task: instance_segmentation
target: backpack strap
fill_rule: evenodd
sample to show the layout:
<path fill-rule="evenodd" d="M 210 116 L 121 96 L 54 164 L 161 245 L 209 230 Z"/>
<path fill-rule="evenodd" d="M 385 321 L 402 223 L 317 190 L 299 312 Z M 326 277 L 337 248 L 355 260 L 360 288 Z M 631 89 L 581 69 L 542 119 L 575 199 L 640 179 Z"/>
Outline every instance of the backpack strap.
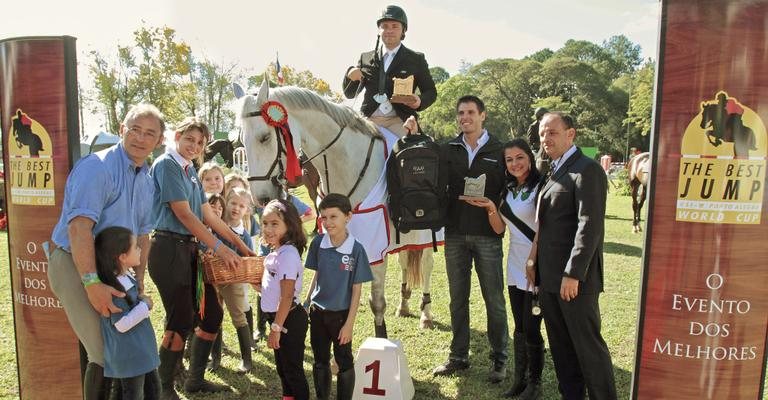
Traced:
<path fill-rule="evenodd" d="M 514 224 L 529 240 L 533 242 L 535 235 L 535 231 L 525 223 L 516 216 L 509 205 L 506 201 L 506 194 L 509 192 L 505 190 L 504 192 L 499 210 L 500 213 Z"/>

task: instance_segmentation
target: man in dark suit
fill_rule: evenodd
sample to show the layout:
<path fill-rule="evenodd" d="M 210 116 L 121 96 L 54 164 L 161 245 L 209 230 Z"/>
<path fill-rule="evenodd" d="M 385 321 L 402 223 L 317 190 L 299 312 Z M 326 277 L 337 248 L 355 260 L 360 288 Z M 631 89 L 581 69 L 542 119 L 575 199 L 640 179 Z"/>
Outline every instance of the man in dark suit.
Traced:
<path fill-rule="evenodd" d="M 572 117 L 562 113 L 553 112 L 544 115 L 540 123 L 539 132 L 542 147 L 551 160 L 551 177 L 543 183 L 538 201 L 537 217 L 539 222 L 538 245 L 539 251 L 536 258 L 541 293 L 541 301 L 549 342 L 562 396 L 566 399 L 585 399 L 585 387 L 591 400 L 616 399 L 613 369 L 610 353 L 601 335 L 601 319 L 598 300 L 603 288 L 603 248 L 607 182 L 606 175 L 598 163 L 587 157 L 573 144 L 576 133 Z M 528 263 L 532 270 L 534 262 L 530 259 Z"/>
<path fill-rule="evenodd" d="M 436 88 L 423 53 L 418 53 L 401 45 L 408 27 L 407 15 L 399 6 L 389 5 L 383 11 L 377 22 L 380 40 L 383 44 L 379 50 L 379 40 L 374 51 L 362 53 L 356 66 L 349 67 L 343 81 L 343 89 L 346 97 L 352 99 L 359 93 L 360 85 L 366 90 L 360 111 L 376 124 L 384 127 L 402 137 L 407 133 L 403 127 L 404 121 L 410 116 L 417 116 L 417 112 L 426 109 L 436 100 Z M 413 94 L 402 103 L 391 101 L 394 85 L 393 78 L 404 79 L 413 76 Z"/>

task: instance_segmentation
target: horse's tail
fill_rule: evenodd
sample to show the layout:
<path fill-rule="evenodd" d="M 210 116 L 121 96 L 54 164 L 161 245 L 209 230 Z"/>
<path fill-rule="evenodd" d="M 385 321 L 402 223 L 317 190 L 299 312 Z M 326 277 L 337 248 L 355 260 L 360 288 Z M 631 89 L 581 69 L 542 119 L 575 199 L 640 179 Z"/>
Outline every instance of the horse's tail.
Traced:
<path fill-rule="evenodd" d="M 406 282 L 409 288 L 415 288 L 420 287 L 422 283 L 421 262 L 422 255 L 424 250 L 422 248 L 417 250 L 407 250 L 407 265 Z"/>

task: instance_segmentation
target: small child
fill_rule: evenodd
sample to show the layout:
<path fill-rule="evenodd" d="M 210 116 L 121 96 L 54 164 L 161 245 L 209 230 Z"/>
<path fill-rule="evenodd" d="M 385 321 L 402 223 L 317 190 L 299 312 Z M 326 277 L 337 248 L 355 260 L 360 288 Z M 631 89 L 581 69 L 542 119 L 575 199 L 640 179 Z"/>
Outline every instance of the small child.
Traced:
<path fill-rule="evenodd" d="M 254 336 L 254 322 L 252 309 L 246 315 L 252 339 L 252 349 L 256 351 L 256 343 L 261 340 L 265 329 L 266 321 L 263 316 L 260 305 L 260 298 L 257 293 L 256 303 L 257 319 L 256 333 Z M 260 227 L 254 215 L 255 208 L 251 206 L 248 211 L 248 215 L 243 218 L 244 226 L 248 230 L 252 240 L 252 249 L 260 255 L 265 255 L 269 253 L 269 249 L 257 249 L 255 244 L 259 243 Z M 225 176 L 224 191 L 228 193 L 235 188 L 241 188 L 250 193 L 250 186 L 246 178 L 235 172 L 231 172 Z"/>
<path fill-rule="evenodd" d="M 139 293 L 137 283 L 131 274 L 130 268 L 140 265 L 141 251 L 137 244 L 136 236 L 127 228 L 114 226 L 102 230 L 94 240 L 98 278 L 104 283 L 125 294 L 125 297 L 113 296 L 113 304 L 123 310 L 101 318 L 101 329 L 104 341 L 104 376 L 120 379 L 123 400 L 140 399 L 156 399 L 160 397 L 160 385 L 157 369 L 160 363 L 155 335 L 148 316 L 153 304 L 149 297 Z M 145 393 L 145 380 L 147 388 L 152 388 L 152 393 Z"/>
<path fill-rule="evenodd" d="M 307 303 L 311 301 L 310 312 L 311 329 L 310 340 L 314 356 L 313 375 L 317 399 L 328 399 L 331 385 L 330 348 L 333 343 L 335 361 L 339 368 L 337 379 L 337 400 L 351 400 L 354 390 L 355 374 L 351 344 L 354 325 L 360 299 L 362 283 L 372 281 L 373 277 L 369 262 L 363 246 L 348 232 L 346 227 L 352 216 L 352 209 L 349 199 L 342 194 L 332 193 L 324 197 L 319 206 L 323 226 L 326 233 L 316 236 L 312 241 L 307 255 L 305 267 L 316 271 L 308 292 Z"/>
<path fill-rule="evenodd" d="M 298 213 L 292 204 L 284 200 L 277 199 L 269 202 L 264 209 L 262 217 L 262 239 L 272 250 L 264 259 L 265 270 L 261 292 L 261 305 L 267 320 L 272 325 L 268 338 L 268 347 L 274 349 L 276 369 L 282 384 L 283 400 L 309 400 L 309 389 L 303 366 L 306 333 L 308 328 L 308 318 L 305 310 L 299 303 L 299 298 L 302 288 L 303 267 L 301 261 L 301 254 L 306 246 L 306 239 Z"/>
<path fill-rule="evenodd" d="M 252 331 L 249 326 L 249 320 L 252 324 L 253 317 L 252 310 L 248 300 L 249 283 L 234 283 L 224 285 L 217 285 L 217 290 L 227 307 L 233 324 L 236 330 L 240 349 L 242 361 L 238 369 L 239 372 L 244 373 L 249 371 L 253 368 L 251 350 L 252 352 Z M 254 206 L 250 193 L 244 189 L 237 187 L 230 190 L 226 197 L 226 205 L 224 209 L 224 220 L 249 248 L 252 248 L 251 237 L 244 227 L 243 219 L 248 216 L 248 210 Z M 217 367 L 220 361 L 221 353 L 219 349 L 218 354 L 212 352 L 212 366 Z M 222 238 L 224 244 L 234 249 L 232 245 Z M 248 254 L 239 254 L 246 257 Z"/>
<path fill-rule="evenodd" d="M 200 169 L 198 174 L 199 176 L 205 193 L 214 194 L 225 196 L 225 180 L 224 173 L 221 167 L 213 161 L 210 161 L 203 164 Z"/>
<path fill-rule="evenodd" d="M 219 194 L 215 193 L 206 193 L 207 202 L 211 207 L 213 211 L 219 218 L 223 218 L 225 207 L 225 200 L 223 196 Z"/>

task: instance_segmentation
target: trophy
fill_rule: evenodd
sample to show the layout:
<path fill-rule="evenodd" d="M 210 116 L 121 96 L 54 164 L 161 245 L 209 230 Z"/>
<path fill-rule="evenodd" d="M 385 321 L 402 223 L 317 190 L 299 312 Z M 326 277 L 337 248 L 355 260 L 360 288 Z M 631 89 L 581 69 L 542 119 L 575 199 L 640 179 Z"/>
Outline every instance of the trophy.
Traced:
<path fill-rule="evenodd" d="M 465 182 L 464 193 L 462 196 L 458 196 L 460 200 L 466 200 L 481 199 L 485 198 L 486 175 L 483 174 L 476 178 L 466 177 L 464 178 Z"/>
<path fill-rule="evenodd" d="M 413 101 L 413 91 L 414 77 L 415 76 L 411 75 L 404 79 L 398 78 L 393 78 L 394 84 L 393 92 L 392 96 L 390 100 L 393 103 L 409 103 Z"/>

